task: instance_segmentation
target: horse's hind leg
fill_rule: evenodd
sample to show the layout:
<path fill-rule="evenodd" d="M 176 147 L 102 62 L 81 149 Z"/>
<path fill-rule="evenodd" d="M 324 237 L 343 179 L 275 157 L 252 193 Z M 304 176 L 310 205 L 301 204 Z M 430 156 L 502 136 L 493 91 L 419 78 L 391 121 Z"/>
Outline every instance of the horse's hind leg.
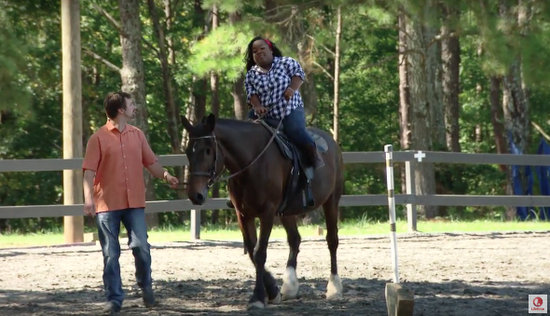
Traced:
<path fill-rule="evenodd" d="M 281 217 L 281 221 L 287 233 L 287 240 L 290 248 L 289 255 L 285 272 L 283 279 L 283 284 L 281 290 L 283 300 L 296 298 L 299 290 L 299 283 L 296 274 L 297 258 L 301 241 L 301 237 L 298 231 L 296 223 L 296 216 L 289 216 L 287 217 Z"/>
<path fill-rule="evenodd" d="M 339 242 L 338 235 L 338 197 L 337 199 L 334 193 L 323 206 L 326 220 L 327 232 L 326 239 L 330 253 L 331 265 L 331 274 L 328 282 L 326 295 L 327 299 L 336 299 L 342 297 L 343 291 L 341 281 L 338 275 L 337 266 L 337 250 Z"/>

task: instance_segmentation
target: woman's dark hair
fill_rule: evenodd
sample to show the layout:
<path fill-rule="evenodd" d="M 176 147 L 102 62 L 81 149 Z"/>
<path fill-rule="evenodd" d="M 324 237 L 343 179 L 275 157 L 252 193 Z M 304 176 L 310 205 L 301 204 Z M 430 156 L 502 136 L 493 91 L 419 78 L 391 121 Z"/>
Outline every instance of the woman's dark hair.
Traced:
<path fill-rule="evenodd" d="M 125 110 L 126 106 L 125 99 L 131 99 L 131 95 L 125 92 L 120 91 L 116 92 L 112 92 L 108 93 L 104 100 L 104 106 L 105 112 L 110 119 L 116 118 L 119 109 L 124 108 Z"/>
<path fill-rule="evenodd" d="M 276 46 L 274 43 L 259 36 L 256 36 L 249 42 L 245 56 L 246 68 L 247 71 L 251 69 L 255 64 L 254 60 L 253 59 L 253 54 L 252 47 L 254 42 L 258 40 L 264 40 L 268 45 L 271 49 L 274 57 L 282 57 L 282 53 L 281 52 Z"/>

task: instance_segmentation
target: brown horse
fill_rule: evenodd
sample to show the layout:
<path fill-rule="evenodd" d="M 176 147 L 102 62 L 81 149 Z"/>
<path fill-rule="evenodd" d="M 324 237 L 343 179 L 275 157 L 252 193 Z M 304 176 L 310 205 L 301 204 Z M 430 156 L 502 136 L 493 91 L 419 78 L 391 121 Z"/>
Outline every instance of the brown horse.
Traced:
<path fill-rule="evenodd" d="M 267 300 L 271 303 L 278 303 L 281 299 L 288 299 L 297 297 L 299 284 L 296 275 L 297 257 L 301 240 L 297 227 L 296 216 L 323 205 L 326 222 L 327 234 L 326 238 L 331 258 L 331 270 L 326 295 L 328 299 L 342 297 L 342 285 L 337 273 L 338 222 L 338 205 L 343 189 L 342 155 L 340 149 L 329 134 L 317 129 L 313 131 L 328 142 L 328 150 L 321 154 L 325 163 L 324 167 L 317 169 L 311 186 L 315 203 L 312 207 L 304 209 L 301 197 L 289 202 L 285 212 L 280 219 L 286 231 L 290 251 L 282 287 L 280 292 L 274 277 L 264 268 L 268 243 L 277 210 L 283 199 L 291 165 L 290 161 L 282 156 L 277 146 L 272 140 L 272 133 L 260 124 L 251 122 L 216 118 L 211 114 L 201 123 L 193 126 L 183 117 L 183 123 L 189 134 L 189 141 L 186 153 L 189 161 L 190 175 L 187 190 L 189 199 L 195 204 L 203 204 L 207 198 L 209 186 L 216 181 L 226 167 L 230 173 L 228 184 L 230 199 L 236 210 L 238 220 L 246 249 L 256 269 L 256 284 L 248 306 L 264 308 Z M 257 237 L 255 218 L 260 218 L 259 240 Z"/>

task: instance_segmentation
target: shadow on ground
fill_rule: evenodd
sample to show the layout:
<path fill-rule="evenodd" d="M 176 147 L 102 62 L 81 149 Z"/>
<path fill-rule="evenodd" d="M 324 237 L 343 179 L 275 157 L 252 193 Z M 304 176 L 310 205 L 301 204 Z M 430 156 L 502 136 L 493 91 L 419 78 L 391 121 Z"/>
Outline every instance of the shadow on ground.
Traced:
<path fill-rule="evenodd" d="M 160 305 L 151 310 L 145 309 L 140 299 L 139 292 L 131 288 L 126 288 L 127 295 L 121 315 L 266 315 L 386 315 L 384 293 L 386 280 L 359 279 L 342 279 L 344 287 L 344 298 L 336 301 L 328 301 L 323 297 L 326 290 L 326 279 L 301 280 L 300 293 L 297 299 L 284 301 L 279 305 L 268 306 L 267 310 L 255 310 L 247 311 L 246 306 L 253 287 L 253 281 L 238 281 L 231 279 L 219 279 L 207 281 L 195 280 L 180 282 L 169 282 L 157 281 L 154 288 Z M 528 294 L 550 294 L 550 284 L 482 282 L 473 285 L 457 280 L 441 283 L 420 282 L 402 283 L 415 293 L 415 315 L 481 315 L 526 315 L 528 306 L 527 300 Z M 83 290 L 46 292 L 40 291 L 20 291 L 0 290 L 0 309 L 3 315 L 100 315 L 102 305 L 102 289 L 83 286 Z"/>

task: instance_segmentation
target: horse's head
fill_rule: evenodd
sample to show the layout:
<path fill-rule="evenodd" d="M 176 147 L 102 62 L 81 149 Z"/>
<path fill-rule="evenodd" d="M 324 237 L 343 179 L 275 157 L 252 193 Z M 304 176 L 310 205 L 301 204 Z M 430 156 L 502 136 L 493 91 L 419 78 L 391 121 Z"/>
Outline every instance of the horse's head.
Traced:
<path fill-rule="evenodd" d="M 217 174 L 216 170 L 221 158 L 218 155 L 216 138 L 214 134 L 215 119 L 215 115 L 211 114 L 199 124 L 193 125 L 184 117 L 182 118 L 183 124 L 189 135 L 189 140 L 188 145 L 185 151 L 189 162 L 189 176 L 187 188 L 187 194 L 192 203 L 200 205 L 204 203 L 208 195 L 208 188 L 216 178 Z"/>

